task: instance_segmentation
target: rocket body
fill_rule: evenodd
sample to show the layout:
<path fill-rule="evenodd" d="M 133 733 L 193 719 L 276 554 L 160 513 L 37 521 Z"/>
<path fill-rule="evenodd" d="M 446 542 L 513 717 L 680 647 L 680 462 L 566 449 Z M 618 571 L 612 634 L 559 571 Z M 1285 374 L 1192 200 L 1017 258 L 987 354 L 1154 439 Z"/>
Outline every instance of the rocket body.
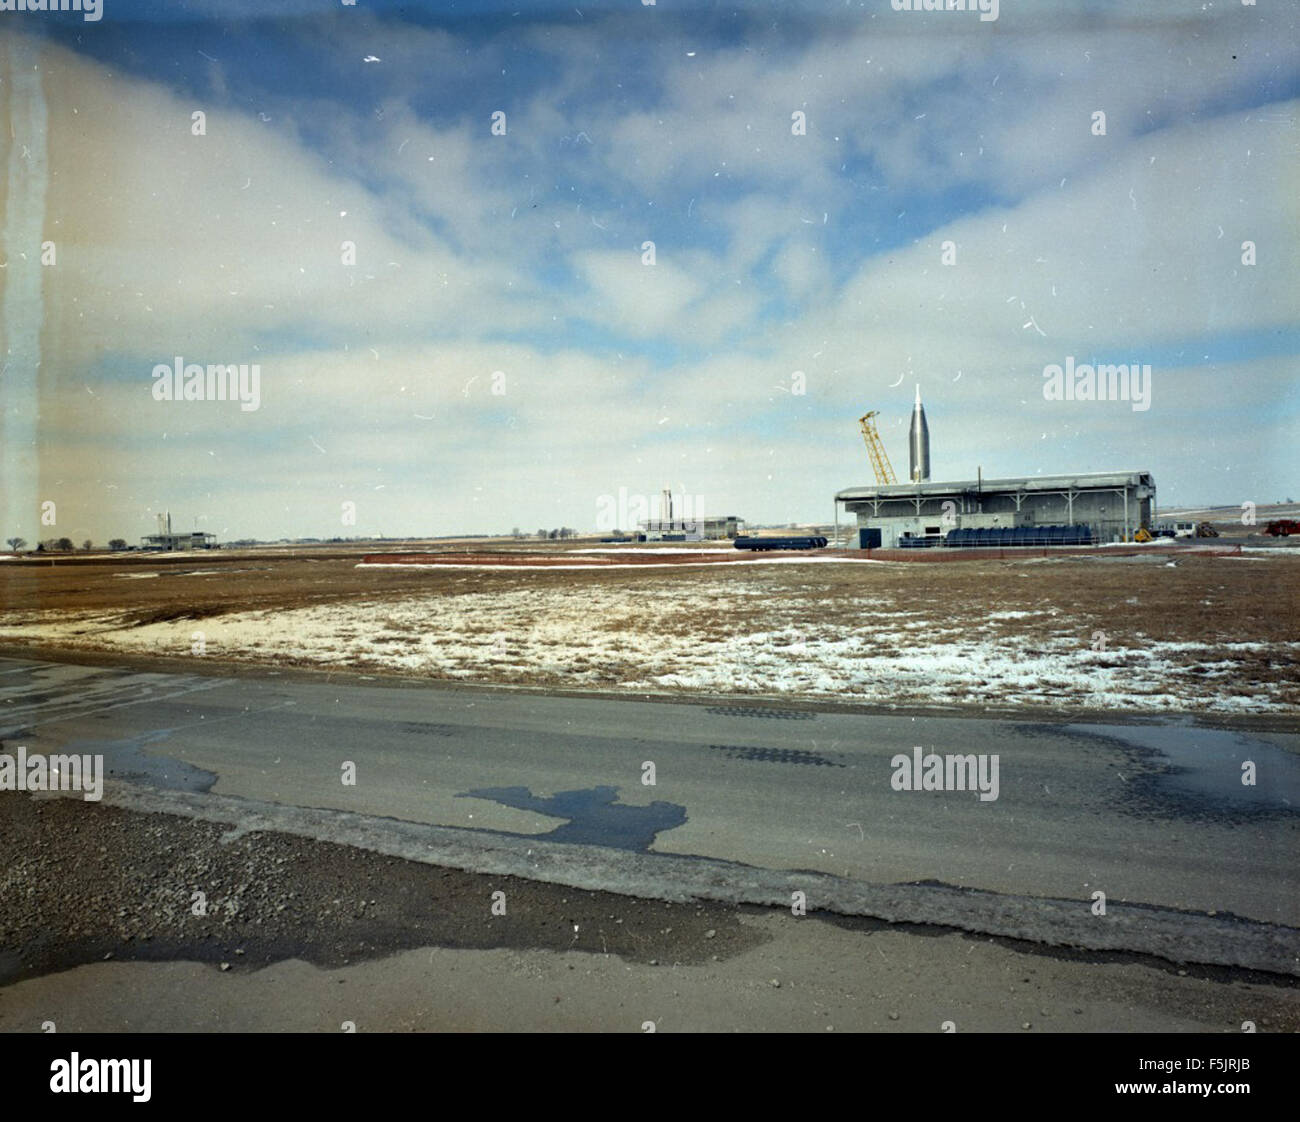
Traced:
<path fill-rule="evenodd" d="M 912 482 L 930 481 L 930 449 L 928 428 L 918 386 L 916 390 L 916 395 L 909 436 L 909 474 Z"/>

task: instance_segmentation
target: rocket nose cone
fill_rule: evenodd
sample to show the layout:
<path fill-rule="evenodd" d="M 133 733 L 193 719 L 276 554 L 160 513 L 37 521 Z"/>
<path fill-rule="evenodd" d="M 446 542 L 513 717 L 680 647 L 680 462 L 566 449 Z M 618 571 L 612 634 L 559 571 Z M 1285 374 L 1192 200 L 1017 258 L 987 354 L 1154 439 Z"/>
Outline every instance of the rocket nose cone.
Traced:
<path fill-rule="evenodd" d="M 915 405 L 920 407 L 921 403 L 921 397 L 918 383 L 915 388 Z"/>

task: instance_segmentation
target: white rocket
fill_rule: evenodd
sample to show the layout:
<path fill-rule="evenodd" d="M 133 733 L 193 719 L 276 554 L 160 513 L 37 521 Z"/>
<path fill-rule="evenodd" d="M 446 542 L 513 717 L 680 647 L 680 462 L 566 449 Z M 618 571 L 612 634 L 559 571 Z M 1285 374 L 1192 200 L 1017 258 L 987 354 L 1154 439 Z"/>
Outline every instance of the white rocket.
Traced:
<path fill-rule="evenodd" d="M 914 482 L 930 481 L 930 454 L 928 429 L 919 389 L 917 384 L 914 409 L 911 422 L 909 442 L 909 479 Z"/>

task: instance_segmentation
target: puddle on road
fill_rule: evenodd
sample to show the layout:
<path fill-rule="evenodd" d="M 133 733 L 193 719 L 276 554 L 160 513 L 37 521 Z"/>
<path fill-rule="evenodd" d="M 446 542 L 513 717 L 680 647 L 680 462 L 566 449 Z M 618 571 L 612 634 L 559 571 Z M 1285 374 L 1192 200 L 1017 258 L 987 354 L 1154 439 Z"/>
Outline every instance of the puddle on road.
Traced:
<path fill-rule="evenodd" d="M 104 757 L 106 778 L 147 784 L 159 788 L 207 793 L 216 781 L 217 775 L 172 757 L 147 753 L 145 749 L 168 739 L 176 729 L 159 729 L 116 741 L 94 740 L 76 740 L 49 751 L 61 753 L 100 754 Z"/>
<path fill-rule="evenodd" d="M 533 795 L 528 787 L 483 788 L 461 793 L 457 796 L 487 799 L 507 806 L 569 821 L 546 833 L 515 835 L 568 843 L 592 845 L 646 852 L 658 834 L 686 823 L 687 817 L 684 806 L 661 801 L 639 806 L 616 802 L 618 787 L 600 786 L 592 788 L 560 792 L 546 797 Z"/>
<path fill-rule="evenodd" d="M 1153 777 L 1155 792 L 1213 805 L 1224 810 L 1283 811 L 1300 809 L 1300 756 L 1239 732 L 1178 725 L 1147 725 L 1125 726 L 1077 724 L 1067 726 L 1068 731 L 1115 740 L 1163 756 L 1169 770 Z M 1247 761 L 1255 763 L 1255 785 L 1244 785 L 1242 764 Z"/>

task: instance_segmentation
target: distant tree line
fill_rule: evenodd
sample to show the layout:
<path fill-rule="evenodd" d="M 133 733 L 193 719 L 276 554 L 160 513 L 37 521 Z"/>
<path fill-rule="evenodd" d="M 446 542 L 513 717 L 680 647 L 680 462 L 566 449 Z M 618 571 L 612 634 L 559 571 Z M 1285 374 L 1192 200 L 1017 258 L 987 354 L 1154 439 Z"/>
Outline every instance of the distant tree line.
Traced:
<path fill-rule="evenodd" d="M 278 539 L 282 544 L 340 544 L 359 541 L 388 540 L 382 537 L 356 537 L 350 538 L 333 537 L 325 539 L 312 538 Z M 43 539 L 38 543 L 34 552 L 74 552 L 77 548 L 69 537 Z M 539 529 L 534 536 L 541 540 L 564 540 L 578 537 L 580 532 L 568 526 L 550 529 Z M 29 543 L 19 535 L 5 539 L 11 552 L 17 553 L 26 549 Z M 110 551 L 121 551 L 131 548 L 126 540 L 119 537 L 108 540 L 107 546 Z M 257 539 L 240 539 L 229 542 L 227 546 L 246 547 L 265 543 Z M 510 536 L 521 540 L 529 536 L 517 527 L 511 530 Z M 93 541 L 86 539 L 79 548 L 84 551 L 94 550 Z M 444 535 L 443 538 L 456 539 L 466 536 L 492 537 L 497 535 Z M 393 539 L 398 540 L 417 540 L 413 539 Z"/>
<path fill-rule="evenodd" d="M 73 552 L 76 547 L 71 539 L 66 537 L 44 539 L 36 545 L 35 552 Z M 5 540 L 12 552 L 16 553 L 25 549 L 28 543 L 25 538 L 14 536 Z M 115 538 L 109 541 L 108 548 L 113 551 L 128 549 L 128 544 L 125 539 Z M 93 540 L 85 539 L 80 548 L 84 551 L 94 550 Z"/>

